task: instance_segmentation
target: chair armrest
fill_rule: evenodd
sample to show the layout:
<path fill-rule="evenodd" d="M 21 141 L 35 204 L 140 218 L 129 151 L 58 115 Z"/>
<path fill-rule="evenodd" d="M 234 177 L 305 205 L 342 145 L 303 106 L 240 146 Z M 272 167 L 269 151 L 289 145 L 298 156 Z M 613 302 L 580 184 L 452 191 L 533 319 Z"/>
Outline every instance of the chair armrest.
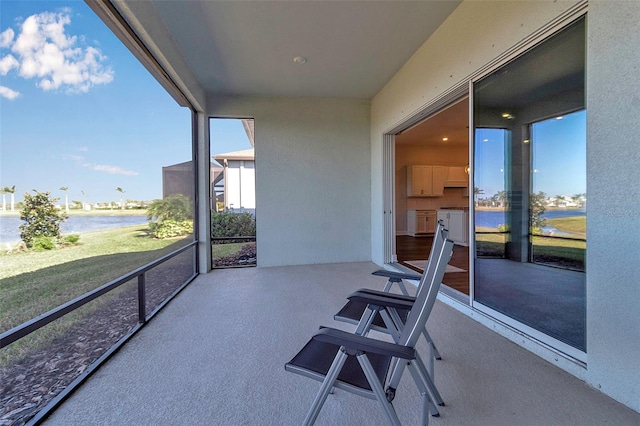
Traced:
<path fill-rule="evenodd" d="M 396 272 L 384 270 L 377 270 L 372 273 L 372 275 L 380 276 L 392 279 L 397 281 L 400 280 L 415 280 L 419 281 L 421 279 L 421 275 L 417 274 L 413 274 Z"/>
<path fill-rule="evenodd" d="M 415 359 L 415 351 L 413 348 L 388 342 L 378 340 L 363 336 L 356 335 L 351 333 L 336 329 L 330 328 L 323 328 L 311 339 L 323 342 L 343 346 L 350 351 L 359 351 L 367 353 L 373 353 L 410 360 Z"/>
<path fill-rule="evenodd" d="M 348 296 L 347 299 L 354 302 L 359 302 L 378 306 L 388 308 L 404 309 L 409 310 L 413 307 L 414 300 L 405 300 L 395 297 L 390 297 L 388 293 L 382 292 L 382 294 L 372 294 L 367 291 L 356 291 Z"/>
<path fill-rule="evenodd" d="M 366 288 L 362 288 L 355 291 L 358 293 L 365 293 L 367 294 L 383 296 L 399 300 L 410 302 L 412 303 L 415 302 L 416 297 L 395 293 L 391 293 L 383 291 L 375 290 Z"/>

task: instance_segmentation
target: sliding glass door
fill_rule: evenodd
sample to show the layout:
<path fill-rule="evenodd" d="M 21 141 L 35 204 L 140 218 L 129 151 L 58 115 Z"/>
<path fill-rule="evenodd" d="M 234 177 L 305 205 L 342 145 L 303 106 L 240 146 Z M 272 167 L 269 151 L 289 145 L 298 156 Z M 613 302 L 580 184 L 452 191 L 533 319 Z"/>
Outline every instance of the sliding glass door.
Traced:
<path fill-rule="evenodd" d="M 586 352 L 585 324 L 586 320 L 585 298 L 586 204 L 586 117 L 584 96 L 585 48 L 585 21 L 581 19 L 474 84 L 474 171 L 475 254 L 474 259 L 474 305 L 537 338 L 577 358 Z"/>

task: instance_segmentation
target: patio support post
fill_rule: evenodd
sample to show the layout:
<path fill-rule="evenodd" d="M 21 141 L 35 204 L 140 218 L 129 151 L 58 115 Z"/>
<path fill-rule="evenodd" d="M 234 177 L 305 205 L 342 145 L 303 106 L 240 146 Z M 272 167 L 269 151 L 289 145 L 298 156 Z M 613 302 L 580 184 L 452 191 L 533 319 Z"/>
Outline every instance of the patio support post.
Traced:
<path fill-rule="evenodd" d="M 145 274 L 143 273 L 138 276 L 138 304 L 139 316 L 138 320 L 140 324 L 144 324 L 146 321 L 146 301 L 145 278 Z"/>
<path fill-rule="evenodd" d="M 197 149 L 197 187 L 198 191 L 197 196 L 197 205 L 198 233 L 197 238 L 199 242 L 198 245 L 199 273 L 208 273 L 211 269 L 211 194 L 212 188 L 210 182 L 210 175 L 211 161 L 209 137 L 209 118 L 204 112 L 195 112 L 195 118 L 192 123 L 194 127 L 193 131 Z"/>

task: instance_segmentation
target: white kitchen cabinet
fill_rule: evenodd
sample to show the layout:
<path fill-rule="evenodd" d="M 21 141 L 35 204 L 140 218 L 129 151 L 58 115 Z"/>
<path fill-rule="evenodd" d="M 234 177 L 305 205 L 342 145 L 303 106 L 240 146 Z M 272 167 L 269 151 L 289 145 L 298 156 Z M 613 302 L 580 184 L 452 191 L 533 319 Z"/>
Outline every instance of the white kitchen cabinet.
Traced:
<path fill-rule="evenodd" d="M 432 234 L 435 232 L 436 214 L 436 210 L 407 210 L 407 219 L 408 235 L 415 236 L 422 234 Z"/>
<path fill-rule="evenodd" d="M 465 170 L 465 167 L 461 166 L 453 166 L 448 168 L 448 175 L 444 187 L 453 187 L 468 188 L 468 182 L 469 176 Z"/>
<path fill-rule="evenodd" d="M 445 228 L 449 231 L 448 238 L 458 245 L 468 245 L 468 212 L 464 210 L 438 210 L 437 215 L 437 220 L 443 222 Z"/>
<path fill-rule="evenodd" d="M 407 197 L 418 197 L 441 196 L 444 194 L 444 187 L 448 174 L 448 168 L 443 166 L 419 165 L 407 166 Z"/>

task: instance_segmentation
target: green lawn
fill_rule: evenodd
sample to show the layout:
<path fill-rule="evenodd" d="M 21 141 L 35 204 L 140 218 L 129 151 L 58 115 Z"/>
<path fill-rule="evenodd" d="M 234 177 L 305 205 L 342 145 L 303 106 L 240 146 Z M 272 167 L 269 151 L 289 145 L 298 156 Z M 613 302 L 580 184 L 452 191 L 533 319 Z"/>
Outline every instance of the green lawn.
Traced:
<path fill-rule="evenodd" d="M 586 216 L 573 216 L 564 218 L 550 219 L 547 220 L 547 225 L 555 228 L 564 233 L 569 234 L 570 237 L 577 238 L 586 238 Z"/>
<path fill-rule="evenodd" d="M 0 332 L 5 331 L 48 311 L 179 248 L 189 241 L 192 237 L 163 240 L 152 239 L 146 235 L 145 224 L 106 230 L 83 233 L 78 245 L 50 251 L 1 254 L 2 267 L 0 273 Z M 39 330 L 15 342 L 0 352 L 0 366 L 12 364 L 31 351 L 46 345 L 58 336 L 62 335 L 78 321 L 82 321 L 95 310 L 131 286 L 126 284 Z"/>
<path fill-rule="evenodd" d="M 85 233 L 81 234 L 79 245 L 50 251 L 1 254 L 2 267 L 0 271 L 0 331 L 4 331 L 22 323 L 125 274 L 174 250 L 185 243 L 184 239 L 155 240 L 145 235 L 146 225 L 133 226 Z"/>
<path fill-rule="evenodd" d="M 242 243 L 216 244 L 212 244 L 212 258 L 217 259 L 231 255 L 237 253 L 243 246 L 248 244 L 244 242 Z"/>
<path fill-rule="evenodd" d="M 555 228 L 564 234 L 553 236 L 533 236 L 531 241 L 533 252 L 533 258 L 535 262 L 543 263 L 578 270 L 585 270 L 586 244 L 586 216 L 581 216 L 547 220 L 547 225 Z M 508 233 L 498 233 L 496 229 L 478 227 L 477 231 L 481 233 L 476 234 L 476 245 L 479 256 L 500 257 L 505 256 L 505 250 Z"/>

